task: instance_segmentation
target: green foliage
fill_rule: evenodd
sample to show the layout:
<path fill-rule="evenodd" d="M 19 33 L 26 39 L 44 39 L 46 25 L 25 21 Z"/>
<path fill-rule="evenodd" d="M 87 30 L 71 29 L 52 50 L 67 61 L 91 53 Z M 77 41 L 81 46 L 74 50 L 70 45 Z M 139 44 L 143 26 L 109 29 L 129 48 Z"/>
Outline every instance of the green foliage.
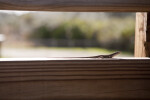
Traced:
<path fill-rule="evenodd" d="M 72 35 L 72 39 L 85 39 L 86 37 L 82 31 L 79 27 L 80 26 L 74 26 L 71 30 Z"/>
<path fill-rule="evenodd" d="M 99 46 L 109 49 L 115 49 L 120 50 L 133 52 L 134 46 L 134 21 L 132 18 L 128 18 L 124 17 L 126 18 L 111 18 L 111 20 L 107 21 L 106 20 L 102 21 L 102 20 L 87 21 L 76 18 L 76 19 L 64 21 L 61 23 L 60 23 L 57 25 L 50 26 L 46 24 L 47 25 L 43 25 L 37 28 L 34 29 L 36 30 L 31 31 L 31 34 L 29 34 L 30 39 L 58 39 L 66 39 L 71 40 L 69 39 L 78 40 L 82 40 L 86 39 L 90 40 L 95 41 L 101 45 Z"/>
<path fill-rule="evenodd" d="M 51 31 L 52 33 L 52 38 L 57 39 L 66 39 L 67 38 L 66 33 L 66 25 L 64 24 L 62 24 L 60 25 Z"/>
<path fill-rule="evenodd" d="M 88 24 L 81 22 L 77 21 L 76 23 L 71 23 L 67 22 L 69 23 L 66 22 L 62 23 L 54 28 L 46 26 L 47 25 L 43 25 L 37 28 L 30 34 L 29 34 L 30 39 L 47 39 L 51 38 L 56 39 L 78 39 L 76 40 L 81 39 L 86 39 L 91 38 L 92 40 L 92 35 L 88 35 L 92 33 L 88 33 L 90 32 L 90 27 L 89 29 Z"/>
<path fill-rule="evenodd" d="M 123 30 L 120 38 L 120 42 L 123 46 L 122 47 L 123 50 L 132 51 L 133 53 L 134 49 L 134 35 L 135 31 L 133 27 L 129 27 Z"/>
<path fill-rule="evenodd" d="M 46 28 L 48 27 L 44 25 L 42 26 L 41 26 L 35 29 L 32 34 L 30 34 L 29 38 L 32 39 L 46 39 L 51 38 L 51 33 L 50 29 Z"/>
<path fill-rule="evenodd" d="M 128 39 L 133 36 L 135 31 L 134 32 L 134 27 L 127 27 L 127 28 L 123 30 L 121 35 L 123 36 L 121 37 Z"/>

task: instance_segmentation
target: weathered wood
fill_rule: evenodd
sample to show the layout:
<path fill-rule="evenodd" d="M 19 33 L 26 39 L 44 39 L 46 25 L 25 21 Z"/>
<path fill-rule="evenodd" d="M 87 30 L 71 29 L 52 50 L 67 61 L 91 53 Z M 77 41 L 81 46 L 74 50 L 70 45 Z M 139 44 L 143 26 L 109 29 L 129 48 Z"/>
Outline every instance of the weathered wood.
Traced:
<path fill-rule="evenodd" d="M 68 59 L 64 60 L 50 60 L 38 60 L 16 61 L 6 60 L 8 61 L 1 60 L 0 63 L 0 100 L 84 100 L 141 100 L 146 100 L 150 99 L 150 70 L 150 59 L 129 59 L 131 60 L 123 59 L 110 59 L 106 60 L 88 59 L 79 60 L 75 59 L 69 60 Z"/>
<path fill-rule="evenodd" d="M 149 19 L 150 15 L 149 13 L 137 13 L 136 16 L 136 26 L 135 41 L 135 57 L 150 57 L 150 17 Z"/>
<path fill-rule="evenodd" d="M 146 55 L 148 57 L 150 57 L 150 13 L 147 13 L 147 25 L 146 30 L 147 28 L 146 33 L 146 41 L 145 45 Z"/>
<path fill-rule="evenodd" d="M 5 39 L 4 35 L 2 34 L 0 34 L 0 59 L 2 56 L 2 43 Z"/>
<path fill-rule="evenodd" d="M 0 59 L 2 56 L 2 44 L 0 40 Z"/>
<path fill-rule="evenodd" d="M 146 51 L 145 47 L 146 39 L 146 32 L 147 28 L 146 30 L 147 24 L 147 13 L 136 13 L 136 25 L 135 40 L 135 57 L 146 57 Z"/>
<path fill-rule="evenodd" d="M 150 11 L 150 1 L 148 0 L 0 0 L 0 9 L 3 10 L 24 10 L 41 11 L 135 11 Z"/>

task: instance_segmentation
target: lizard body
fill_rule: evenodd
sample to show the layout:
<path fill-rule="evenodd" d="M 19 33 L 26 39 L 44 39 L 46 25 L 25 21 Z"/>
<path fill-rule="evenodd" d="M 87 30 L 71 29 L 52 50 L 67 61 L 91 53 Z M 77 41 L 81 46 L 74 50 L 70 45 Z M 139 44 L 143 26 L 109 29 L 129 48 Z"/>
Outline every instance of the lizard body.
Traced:
<path fill-rule="evenodd" d="M 121 53 L 119 51 L 108 55 L 101 55 L 95 56 L 83 57 L 54 57 L 57 58 L 112 58 L 117 55 Z"/>
<path fill-rule="evenodd" d="M 108 55 L 100 55 L 96 56 L 84 57 L 80 57 L 83 58 L 112 58 L 117 55 L 121 53 L 120 52 L 116 52 Z"/>

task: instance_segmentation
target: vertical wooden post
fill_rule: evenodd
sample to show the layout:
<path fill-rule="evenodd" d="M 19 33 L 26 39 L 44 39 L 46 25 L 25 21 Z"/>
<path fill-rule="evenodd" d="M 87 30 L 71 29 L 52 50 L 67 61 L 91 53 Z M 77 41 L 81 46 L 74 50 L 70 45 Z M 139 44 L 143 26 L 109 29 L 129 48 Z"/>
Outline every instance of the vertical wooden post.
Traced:
<path fill-rule="evenodd" d="M 150 57 L 150 12 L 148 12 L 147 15 L 147 25 L 146 38 L 145 49 L 146 47 L 146 56 L 149 57 Z"/>
<path fill-rule="evenodd" d="M 2 44 L 0 40 L 0 59 L 2 56 L 2 47 L 1 49 Z"/>
<path fill-rule="evenodd" d="M 136 13 L 136 25 L 135 40 L 135 57 L 150 57 L 150 17 L 149 19 L 150 15 L 149 13 L 140 12 L 142 13 L 138 12 L 140 13 Z"/>

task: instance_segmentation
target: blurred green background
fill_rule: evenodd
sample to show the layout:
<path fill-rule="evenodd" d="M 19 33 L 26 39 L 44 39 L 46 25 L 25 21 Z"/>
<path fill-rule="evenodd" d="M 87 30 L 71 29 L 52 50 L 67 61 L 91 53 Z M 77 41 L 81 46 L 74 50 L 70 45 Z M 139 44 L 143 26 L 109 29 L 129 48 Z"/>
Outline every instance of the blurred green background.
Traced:
<path fill-rule="evenodd" d="M 0 34 L 4 34 L 6 39 L 3 43 L 2 48 L 2 56 L 7 58 L 12 57 L 55 57 L 60 56 L 58 57 L 69 56 L 88 56 L 100 54 L 107 54 L 111 53 L 115 51 L 122 51 L 122 56 L 126 57 L 133 56 L 134 48 L 134 44 L 135 22 L 135 13 L 107 13 L 99 12 L 95 13 L 83 12 L 30 12 L 22 12 L 4 11 L 0 11 Z"/>

